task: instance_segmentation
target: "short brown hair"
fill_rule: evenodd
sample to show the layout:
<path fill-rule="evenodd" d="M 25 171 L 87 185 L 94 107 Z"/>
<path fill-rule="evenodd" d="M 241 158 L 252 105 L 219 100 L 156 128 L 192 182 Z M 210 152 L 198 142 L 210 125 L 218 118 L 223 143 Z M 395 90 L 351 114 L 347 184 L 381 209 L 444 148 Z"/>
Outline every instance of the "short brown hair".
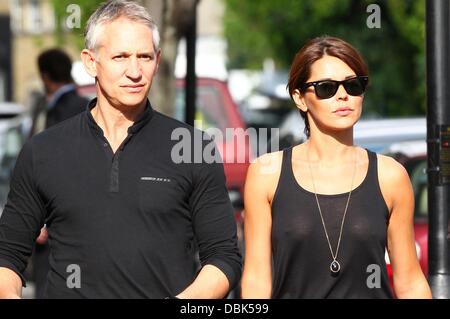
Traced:
<path fill-rule="evenodd" d="M 333 56 L 338 58 L 344 62 L 354 71 L 357 76 L 368 76 L 368 67 L 361 55 L 355 48 L 345 41 L 336 37 L 322 36 L 308 41 L 299 51 L 295 56 L 292 62 L 287 86 L 291 99 L 296 88 L 303 92 L 299 87 L 308 80 L 311 72 L 311 65 L 316 61 L 320 59 L 325 55 Z M 309 138 L 309 125 L 306 113 L 300 110 L 301 115 L 305 122 L 305 133 Z"/>

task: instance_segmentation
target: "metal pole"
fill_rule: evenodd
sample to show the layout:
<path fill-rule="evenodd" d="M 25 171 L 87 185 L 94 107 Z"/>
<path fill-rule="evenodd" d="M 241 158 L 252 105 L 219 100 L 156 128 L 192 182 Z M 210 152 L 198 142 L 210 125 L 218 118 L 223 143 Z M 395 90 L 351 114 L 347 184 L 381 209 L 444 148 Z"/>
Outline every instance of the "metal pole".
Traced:
<path fill-rule="evenodd" d="M 0 52 L 0 71 L 3 70 L 3 75 L 4 87 L 0 87 L 3 92 L 0 95 L 1 96 L 3 95 L 6 101 L 13 101 L 13 89 L 12 82 L 13 84 L 12 55 L 12 36 L 10 26 L 10 17 L 1 14 L 0 19 L 0 39 L 1 43 Z"/>
<path fill-rule="evenodd" d="M 428 159 L 428 201 L 429 221 L 428 254 L 429 268 L 429 282 L 434 298 L 450 298 L 450 245 L 449 230 L 450 198 L 450 150 L 449 146 L 450 134 L 450 21 L 450 5 L 448 0 L 426 0 L 426 41 L 427 63 L 427 137 Z"/>
<path fill-rule="evenodd" d="M 186 123 L 190 125 L 194 125 L 196 109 L 196 65 L 195 61 L 196 57 L 196 50 L 197 16 L 197 1 L 195 1 L 193 12 L 193 16 L 190 24 L 186 32 L 186 50 L 187 66 L 185 82 L 185 98 L 186 108 L 185 119 Z"/>

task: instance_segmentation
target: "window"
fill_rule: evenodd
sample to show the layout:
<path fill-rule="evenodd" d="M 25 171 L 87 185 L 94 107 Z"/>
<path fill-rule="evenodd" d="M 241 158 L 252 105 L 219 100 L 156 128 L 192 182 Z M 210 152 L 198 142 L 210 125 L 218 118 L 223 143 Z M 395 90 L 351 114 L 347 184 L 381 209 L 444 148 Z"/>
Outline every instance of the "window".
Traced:
<path fill-rule="evenodd" d="M 11 16 L 11 30 L 15 33 L 19 33 L 23 31 L 23 1 L 19 0 L 10 0 Z"/>
<path fill-rule="evenodd" d="M 11 16 L 11 29 L 15 34 L 22 33 L 41 34 L 45 32 L 52 32 L 55 28 L 55 17 L 52 3 L 48 0 L 10 0 Z"/>
<path fill-rule="evenodd" d="M 32 33 L 42 33 L 42 15 L 41 11 L 40 2 L 39 0 L 32 0 L 29 4 L 30 20 L 29 28 L 30 29 L 26 30 Z"/>
<path fill-rule="evenodd" d="M 218 89 L 212 86 L 197 86 L 197 99 L 195 120 L 201 120 L 202 127 L 199 129 L 205 130 L 209 128 L 219 128 L 224 134 L 227 127 L 231 127 L 230 123 L 223 104 L 221 95 Z M 184 107 L 184 88 L 178 88 L 176 95 L 176 104 L 175 117 L 180 120 L 184 121 L 185 112 Z"/>

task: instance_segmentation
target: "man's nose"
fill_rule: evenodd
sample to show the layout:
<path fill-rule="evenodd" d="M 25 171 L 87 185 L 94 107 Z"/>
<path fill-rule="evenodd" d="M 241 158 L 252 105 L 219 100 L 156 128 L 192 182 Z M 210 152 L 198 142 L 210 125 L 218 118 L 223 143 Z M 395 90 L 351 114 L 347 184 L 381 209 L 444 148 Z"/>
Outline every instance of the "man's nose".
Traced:
<path fill-rule="evenodd" d="M 142 69 L 140 64 L 137 58 L 135 57 L 130 57 L 129 62 L 127 66 L 126 75 L 131 78 L 136 79 L 140 78 L 142 74 Z"/>

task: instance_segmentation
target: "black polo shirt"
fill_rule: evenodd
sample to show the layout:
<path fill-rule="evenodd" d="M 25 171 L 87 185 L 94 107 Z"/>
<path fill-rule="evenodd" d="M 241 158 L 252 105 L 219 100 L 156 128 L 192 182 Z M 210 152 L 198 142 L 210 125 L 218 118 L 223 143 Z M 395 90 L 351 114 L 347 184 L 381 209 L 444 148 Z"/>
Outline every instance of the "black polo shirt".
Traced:
<path fill-rule="evenodd" d="M 49 298 L 161 298 L 179 293 L 194 281 L 201 265 L 212 264 L 222 270 L 233 287 L 239 281 L 241 270 L 241 257 L 237 248 L 236 227 L 226 188 L 222 163 L 175 163 L 172 152 L 180 145 L 180 140 L 173 139 L 173 131 L 189 132 L 192 138 L 200 132 L 191 127 L 154 111 L 149 102 L 142 116 L 128 129 L 128 136 L 114 154 L 100 127 L 95 122 L 90 112 L 97 100 L 93 100 L 86 111 L 35 136 L 23 147 L 16 164 L 6 205 L 0 220 L 0 267 L 7 267 L 22 275 L 41 227 L 46 223 L 49 231 L 51 269 L 48 278 L 47 294 Z"/>

